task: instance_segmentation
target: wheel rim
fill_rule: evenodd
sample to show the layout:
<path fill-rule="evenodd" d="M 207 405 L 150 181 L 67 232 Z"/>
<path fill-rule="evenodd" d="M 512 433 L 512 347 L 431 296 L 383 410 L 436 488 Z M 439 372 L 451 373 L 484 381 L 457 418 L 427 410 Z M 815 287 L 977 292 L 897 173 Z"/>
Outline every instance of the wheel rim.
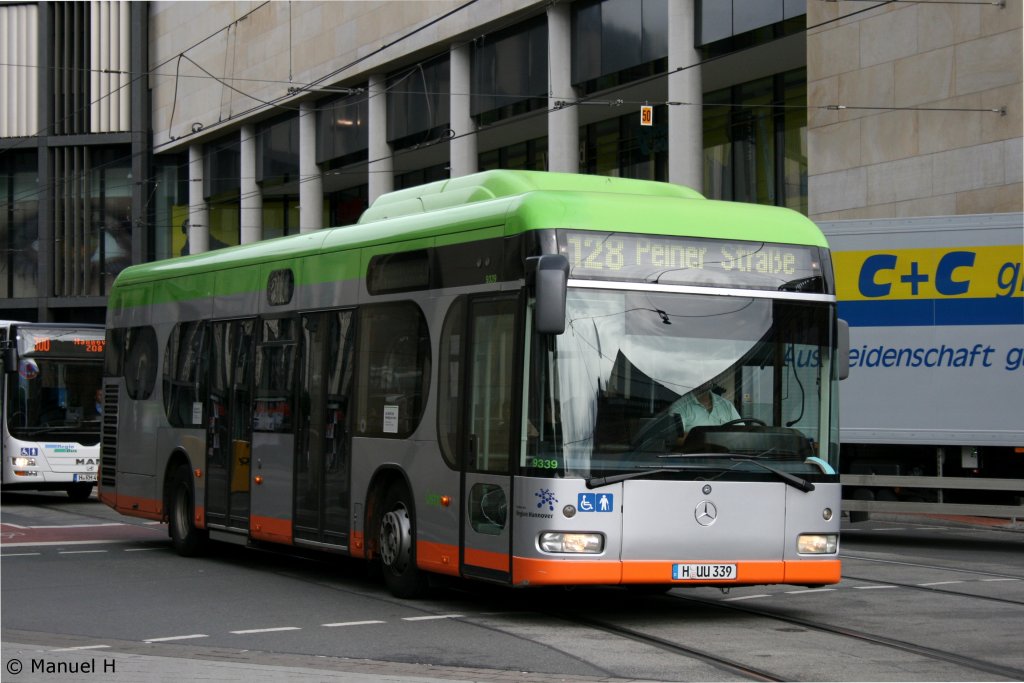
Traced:
<path fill-rule="evenodd" d="M 411 525 L 408 511 L 402 504 L 385 514 L 382 520 L 380 530 L 380 547 L 381 557 L 384 565 L 390 568 L 396 573 L 402 573 L 407 567 L 411 557 Z"/>

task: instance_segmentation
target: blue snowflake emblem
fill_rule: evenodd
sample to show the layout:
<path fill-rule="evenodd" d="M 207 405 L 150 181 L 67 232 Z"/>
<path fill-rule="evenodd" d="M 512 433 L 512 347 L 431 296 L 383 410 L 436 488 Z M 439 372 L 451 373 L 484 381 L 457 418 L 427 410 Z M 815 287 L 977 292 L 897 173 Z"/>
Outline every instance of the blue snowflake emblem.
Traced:
<path fill-rule="evenodd" d="M 558 501 L 553 492 L 547 489 L 542 489 L 534 493 L 540 499 L 537 505 L 538 509 L 547 505 L 550 511 L 554 511 L 554 506 Z"/>

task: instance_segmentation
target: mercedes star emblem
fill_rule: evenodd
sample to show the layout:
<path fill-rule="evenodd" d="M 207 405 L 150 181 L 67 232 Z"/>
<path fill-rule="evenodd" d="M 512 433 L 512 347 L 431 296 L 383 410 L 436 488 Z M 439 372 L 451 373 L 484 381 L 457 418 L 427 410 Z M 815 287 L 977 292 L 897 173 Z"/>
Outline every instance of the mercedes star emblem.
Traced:
<path fill-rule="evenodd" d="M 714 523 L 718 515 L 717 507 L 711 501 L 702 501 L 696 506 L 695 513 L 696 521 L 703 526 L 709 526 Z"/>

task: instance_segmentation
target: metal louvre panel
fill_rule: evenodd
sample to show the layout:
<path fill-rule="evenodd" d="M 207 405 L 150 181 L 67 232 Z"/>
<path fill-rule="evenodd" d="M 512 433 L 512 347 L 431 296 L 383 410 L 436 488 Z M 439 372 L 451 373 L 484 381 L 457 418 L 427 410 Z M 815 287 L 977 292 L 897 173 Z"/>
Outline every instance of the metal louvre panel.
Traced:
<path fill-rule="evenodd" d="M 90 132 L 127 132 L 129 127 L 129 93 L 128 82 L 130 34 L 129 5 L 123 0 L 91 0 L 89 8 L 89 32 L 90 40 L 89 59 L 90 89 L 89 106 L 91 115 Z"/>
<path fill-rule="evenodd" d="M 101 431 L 101 486 L 108 487 L 112 490 L 116 488 L 117 435 L 118 413 L 118 401 L 119 393 L 117 384 L 107 384 L 104 391 L 104 408 Z"/>
<path fill-rule="evenodd" d="M 34 5 L 0 5 L 0 93 L 4 93 L 0 108 L 0 137 L 25 137 L 35 135 L 38 131 L 38 8 Z"/>

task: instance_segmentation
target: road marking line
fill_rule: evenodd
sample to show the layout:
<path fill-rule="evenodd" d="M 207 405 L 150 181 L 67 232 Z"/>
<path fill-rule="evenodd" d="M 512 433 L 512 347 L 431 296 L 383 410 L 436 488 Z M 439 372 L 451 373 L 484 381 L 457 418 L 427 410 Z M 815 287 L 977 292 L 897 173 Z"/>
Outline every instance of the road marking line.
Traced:
<path fill-rule="evenodd" d="M 872 585 L 870 586 L 854 586 L 853 588 L 860 590 L 887 589 L 897 588 L 897 586 L 889 585 Z"/>
<path fill-rule="evenodd" d="M 385 621 L 375 620 L 368 620 L 366 621 L 343 622 L 335 623 L 330 623 L 322 624 L 323 627 L 334 627 L 357 626 L 365 625 L 382 624 L 386 623 Z"/>
<path fill-rule="evenodd" d="M 870 530 L 873 531 L 904 531 L 907 529 L 905 528 L 874 528 Z"/>
<path fill-rule="evenodd" d="M 950 581 L 945 581 L 925 583 L 916 584 L 921 587 L 936 586 L 942 585 L 959 584 L 965 582 L 961 580 L 954 580 Z"/>
<path fill-rule="evenodd" d="M 786 594 L 803 594 L 814 593 L 829 592 L 837 590 L 833 588 L 819 588 L 817 589 L 809 589 L 793 591 L 786 591 Z"/>
<path fill-rule="evenodd" d="M 725 602 L 738 601 L 754 599 L 772 597 L 768 594 L 756 594 L 752 595 L 742 596 L 730 598 L 726 598 L 721 601 Z"/>
<path fill-rule="evenodd" d="M 190 639 L 205 638 L 210 636 L 203 634 L 192 634 L 190 635 L 186 635 L 166 637 L 146 639 L 142 642 L 150 643 L 172 641 Z"/>
<path fill-rule="evenodd" d="M 84 650 L 103 649 L 107 649 L 111 647 L 108 645 L 94 645 L 90 646 L 83 646 L 64 648 L 50 650 L 50 652 L 58 652 L 75 651 Z"/>
<path fill-rule="evenodd" d="M 161 550 L 164 548 L 128 548 L 123 550 L 126 552 L 139 552 L 144 551 Z"/>
<path fill-rule="evenodd" d="M 274 632 L 286 631 L 301 630 L 301 627 L 277 627 L 273 628 L 257 629 L 231 631 L 229 633 L 236 634 L 250 634 Z"/>
<path fill-rule="evenodd" d="M 130 525 L 123 522 L 104 522 L 97 524 L 54 524 L 39 526 L 23 526 L 19 524 L 14 524 L 10 522 L 3 522 L 2 526 L 12 526 L 15 528 L 92 528 L 96 526 L 128 526 Z"/>
<path fill-rule="evenodd" d="M 4 553 L 0 555 L 0 557 L 6 557 L 27 556 L 38 556 L 43 553 Z"/>
<path fill-rule="evenodd" d="M 980 580 L 983 582 L 993 582 L 1014 581 L 1019 581 L 1022 579 L 1007 577 L 1001 577 L 999 578 L 984 578 Z"/>
<path fill-rule="evenodd" d="M 457 618 L 461 618 L 464 616 L 460 614 L 451 614 L 447 615 L 433 615 L 429 616 L 407 617 L 401 620 L 408 621 L 420 621 L 433 620 Z"/>
<path fill-rule="evenodd" d="M 40 542 L 29 542 L 7 543 L 2 544 L 4 548 L 12 547 L 55 546 L 98 544 L 121 544 L 133 542 L 138 542 L 138 540 L 110 539 L 101 539 L 99 540 L 58 541 Z"/>
<path fill-rule="evenodd" d="M 103 553 L 107 553 L 107 550 L 79 550 L 77 551 L 58 551 L 58 554 L 84 554 Z"/>

